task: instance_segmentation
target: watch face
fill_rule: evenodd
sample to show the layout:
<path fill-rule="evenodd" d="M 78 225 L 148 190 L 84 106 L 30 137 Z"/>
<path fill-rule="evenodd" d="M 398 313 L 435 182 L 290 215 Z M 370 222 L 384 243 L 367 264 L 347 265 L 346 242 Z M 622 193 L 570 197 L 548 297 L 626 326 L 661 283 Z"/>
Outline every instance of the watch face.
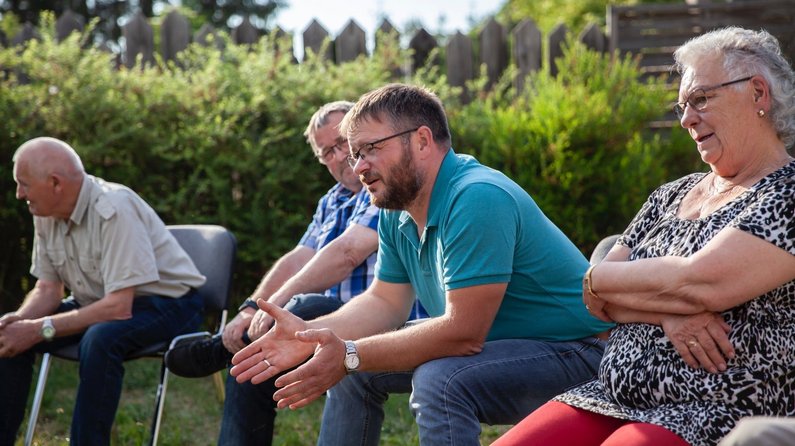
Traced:
<path fill-rule="evenodd" d="M 345 359 L 345 365 L 348 370 L 353 370 L 357 369 L 360 363 L 359 357 L 354 355 L 348 355 Z"/>
<path fill-rule="evenodd" d="M 44 338 L 49 340 L 53 338 L 55 334 L 55 328 L 52 326 L 43 326 L 41 330 L 41 333 Z"/>

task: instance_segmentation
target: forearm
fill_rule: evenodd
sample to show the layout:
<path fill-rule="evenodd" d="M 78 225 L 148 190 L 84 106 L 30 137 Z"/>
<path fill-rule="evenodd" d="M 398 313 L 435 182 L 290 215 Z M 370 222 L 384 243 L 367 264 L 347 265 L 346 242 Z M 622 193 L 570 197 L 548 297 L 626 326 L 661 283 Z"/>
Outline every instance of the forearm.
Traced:
<path fill-rule="evenodd" d="M 40 280 L 26 296 L 22 304 L 14 313 L 21 319 L 35 319 L 52 314 L 58 307 L 64 295 L 64 289 L 62 284 L 54 282 L 46 282 Z"/>
<path fill-rule="evenodd" d="M 428 361 L 444 357 L 473 355 L 482 351 L 485 340 L 473 337 L 445 315 L 398 330 L 367 337 L 356 341 L 357 349 L 361 359 L 360 370 L 374 372 L 380 371 L 411 370 Z"/>
<path fill-rule="evenodd" d="M 282 307 L 293 296 L 304 293 L 322 292 L 334 286 L 347 279 L 359 265 L 377 250 L 378 242 L 377 232 L 367 227 L 356 224 L 353 224 L 338 237 L 318 251 L 305 265 L 276 292 L 271 297 L 269 301 Z"/>
<path fill-rule="evenodd" d="M 688 259 L 681 257 L 662 257 L 650 259 L 642 259 L 629 262 L 602 262 L 592 269 L 590 275 L 592 289 L 601 299 L 618 308 L 646 313 L 693 314 L 707 310 L 699 298 L 692 291 L 696 288 L 688 285 Z"/>
<path fill-rule="evenodd" d="M 323 316 L 308 322 L 309 328 L 329 328 L 338 336 L 343 339 L 357 339 L 376 334 L 395 330 L 404 325 L 411 308 L 411 302 L 397 303 L 383 298 L 369 290 L 355 298 L 330 315 Z"/>
<path fill-rule="evenodd" d="M 316 251 L 304 246 L 298 246 L 277 260 L 271 268 L 265 275 L 255 290 L 249 298 L 255 301 L 259 299 L 269 300 L 273 294 L 283 286 L 287 281 L 301 270 L 311 259 Z"/>
<path fill-rule="evenodd" d="M 134 288 L 127 288 L 110 293 L 99 300 L 81 308 L 58 314 L 52 316 L 53 325 L 56 329 L 57 336 L 64 336 L 83 332 L 89 327 L 97 323 L 115 320 L 122 320 L 132 318 L 132 304 L 134 297 Z"/>
<path fill-rule="evenodd" d="M 448 291 L 446 310 L 444 314 L 421 323 L 397 330 L 372 332 L 369 337 L 359 338 L 356 342 L 360 355 L 362 369 L 370 371 L 397 370 L 409 370 L 430 360 L 443 357 L 472 355 L 481 352 L 507 287 L 507 282 L 461 288 Z M 402 320 L 397 322 L 403 327 L 409 309 L 408 305 L 401 314 Z"/>

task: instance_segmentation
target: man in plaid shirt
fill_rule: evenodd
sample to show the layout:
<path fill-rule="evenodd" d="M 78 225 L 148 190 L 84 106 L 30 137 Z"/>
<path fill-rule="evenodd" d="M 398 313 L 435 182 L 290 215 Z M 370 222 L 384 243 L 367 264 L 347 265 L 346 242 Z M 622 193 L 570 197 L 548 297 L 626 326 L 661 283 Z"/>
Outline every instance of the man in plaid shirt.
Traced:
<path fill-rule="evenodd" d="M 324 164 L 337 182 L 320 200 L 312 220 L 297 246 L 276 261 L 253 293 L 241 306 L 238 314 L 225 328 L 221 336 L 177 346 L 166 355 L 166 363 L 172 373 L 187 377 L 207 376 L 228 366 L 233 354 L 268 331 L 273 322 L 270 316 L 257 308 L 256 300 L 261 298 L 283 307 L 303 319 L 308 320 L 332 312 L 366 289 L 372 281 L 378 243 L 377 229 L 379 212 L 346 160 L 349 152 L 347 140 L 338 133 L 338 124 L 353 104 L 344 100 L 324 105 L 313 115 L 304 134 L 320 163 Z M 231 375 L 227 378 L 223 420 L 218 444 L 251 445 L 271 445 L 275 413 L 274 390 L 273 380 L 257 385 L 249 383 L 238 384 Z M 424 314 L 418 307 L 411 317 Z"/>

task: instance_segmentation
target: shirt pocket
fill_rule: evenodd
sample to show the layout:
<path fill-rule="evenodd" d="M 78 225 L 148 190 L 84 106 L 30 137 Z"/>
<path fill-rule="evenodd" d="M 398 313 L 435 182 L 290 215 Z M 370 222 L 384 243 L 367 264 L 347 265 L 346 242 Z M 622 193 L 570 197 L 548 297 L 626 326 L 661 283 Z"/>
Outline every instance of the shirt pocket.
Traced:
<path fill-rule="evenodd" d="M 47 249 L 46 252 L 47 257 L 50 263 L 60 277 L 65 277 L 66 269 L 66 252 L 61 249 Z"/>
<path fill-rule="evenodd" d="M 88 280 L 94 283 L 101 283 L 101 277 L 99 264 L 95 258 L 84 256 L 78 256 L 79 269 L 81 270 Z"/>

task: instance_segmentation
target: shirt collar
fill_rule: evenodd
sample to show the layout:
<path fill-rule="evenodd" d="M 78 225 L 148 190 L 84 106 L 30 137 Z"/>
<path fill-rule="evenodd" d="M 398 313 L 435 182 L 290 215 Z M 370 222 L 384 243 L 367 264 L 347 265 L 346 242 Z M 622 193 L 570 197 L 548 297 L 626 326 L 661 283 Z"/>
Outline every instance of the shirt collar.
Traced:
<path fill-rule="evenodd" d="M 428 215 L 426 227 L 435 227 L 438 223 L 439 215 L 440 211 L 439 207 L 446 201 L 446 197 L 449 191 L 448 186 L 456 171 L 458 166 L 458 158 L 451 147 L 446 154 L 440 167 L 436 177 L 429 204 Z M 414 224 L 408 212 L 402 210 L 399 219 L 401 225 L 409 224 Z"/>
<path fill-rule="evenodd" d="M 91 180 L 94 178 L 89 175 L 85 175 L 83 179 L 77 201 L 70 217 L 71 222 L 78 226 L 81 223 L 87 211 L 91 199 L 93 186 L 94 182 Z"/>

